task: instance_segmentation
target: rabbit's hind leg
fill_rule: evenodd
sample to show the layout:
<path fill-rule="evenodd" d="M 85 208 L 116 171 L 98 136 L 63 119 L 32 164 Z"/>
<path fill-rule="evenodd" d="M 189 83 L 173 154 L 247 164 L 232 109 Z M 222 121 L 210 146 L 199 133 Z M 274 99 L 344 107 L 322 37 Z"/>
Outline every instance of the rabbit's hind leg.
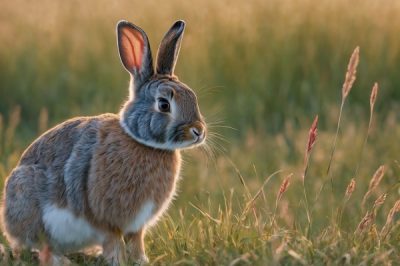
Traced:
<path fill-rule="evenodd" d="M 35 165 L 25 166 L 26 165 L 21 165 L 13 170 L 6 182 L 4 192 L 3 204 L 1 212 L 2 219 L 2 228 L 5 235 L 15 253 L 17 253 L 22 247 L 31 248 L 41 248 L 41 243 L 46 241 L 45 233 L 41 217 L 42 213 L 40 206 L 36 182 L 39 178 L 43 178 L 44 172 Z"/>
<path fill-rule="evenodd" d="M 124 237 L 126 244 L 127 251 L 128 257 L 128 261 L 132 263 L 134 262 L 141 265 L 149 262 L 149 260 L 145 253 L 144 244 L 144 242 L 145 228 L 141 228 L 138 232 L 126 234 Z"/>
<path fill-rule="evenodd" d="M 123 239 L 117 235 L 109 234 L 105 239 L 103 245 L 103 255 L 110 266 L 118 266 L 122 264 L 124 265 L 126 262 L 125 245 Z"/>

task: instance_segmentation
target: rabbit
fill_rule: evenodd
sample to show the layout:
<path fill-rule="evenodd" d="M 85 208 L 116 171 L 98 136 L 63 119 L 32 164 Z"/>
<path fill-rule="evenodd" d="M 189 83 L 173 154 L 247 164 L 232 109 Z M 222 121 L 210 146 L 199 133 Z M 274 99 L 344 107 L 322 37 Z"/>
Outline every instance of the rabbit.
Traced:
<path fill-rule="evenodd" d="M 180 150 L 195 147 L 204 143 L 207 133 L 206 123 L 199 109 L 196 94 L 173 74 L 180 48 L 186 22 L 180 20 L 175 22 L 164 37 L 159 47 L 155 69 L 147 35 L 141 28 L 127 21 L 120 21 L 117 25 L 117 44 L 121 62 L 130 75 L 129 97 L 117 115 L 109 113 L 91 117 L 76 117 L 59 124 L 36 139 L 23 153 L 18 164 L 8 177 L 4 187 L 2 210 L 2 229 L 14 253 L 18 254 L 23 248 L 38 250 L 40 263 L 44 265 L 54 265 L 68 263 L 65 254 L 81 251 L 93 246 L 101 246 L 105 258 L 110 265 L 119 265 L 125 261 L 148 262 L 144 247 L 144 236 L 147 228 L 155 223 L 166 210 L 175 194 L 175 187 L 180 174 L 181 162 Z"/>

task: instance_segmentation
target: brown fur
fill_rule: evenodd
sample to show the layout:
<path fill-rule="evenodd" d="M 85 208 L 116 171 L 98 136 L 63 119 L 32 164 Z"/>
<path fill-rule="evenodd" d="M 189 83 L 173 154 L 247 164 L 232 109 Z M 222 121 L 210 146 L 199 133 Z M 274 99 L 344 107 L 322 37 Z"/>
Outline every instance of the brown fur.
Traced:
<path fill-rule="evenodd" d="M 114 231 L 122 230 L 146 201 L 151 199 L 155 204 L 155 209 L 159 210 L 164 203 L 166 198 L 170 198 L 174 192 L 175 183 L 180 167 L 180 156 L 179 151 L 170 151 L 160 150 L 145 146 L 138 143 L 128 136 L 121 128 L 118 121 L 118 116 L 103 123 L 103 125 L 99 130 L 98 143 L 92 160 L 88 183 L 88 200 L 94 222 L 103 225 Z"/>

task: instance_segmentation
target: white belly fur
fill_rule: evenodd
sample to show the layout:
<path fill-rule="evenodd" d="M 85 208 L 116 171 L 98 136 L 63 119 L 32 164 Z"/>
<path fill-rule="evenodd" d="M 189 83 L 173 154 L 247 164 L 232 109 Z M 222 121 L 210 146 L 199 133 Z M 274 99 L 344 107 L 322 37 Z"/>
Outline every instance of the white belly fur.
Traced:
<path fill-rule="evenodd" d="M 63 247 L 67 250 L 76 251 L 94 245 L 101 245 L 105 237 L 102 233 L 92 226 L 83 217 L 78 217 L 66 208 L 60 208 L 55 205 L 50 204 L 45 206 L 43 213 L 43 220 L 46 230 L 47 230 L 54 242 L 55 240 L 59 246 Z M 169 198 L 162 208 L 158 212 L 155 208 L 154 202 L 150 200 L 145 202 L 139 211 L 128 225 L 124 228 L 124 233 L 133 233 L 138 231 L 142 228 L 149 224 L 154 224 L 160 214 L 164 212 L 171 198 Z"/>
<path fill-rule="evenodd" d="M 61 208 L 50 204 L 45 206 L 43 213 L 43 220 L 46 230 L 51 236 L 51 237 L 59 246 L 64 247 L 69 250 L 77 250 L 85 247 L 102 243 L 104 239 L 104 235 L 89 224 L 84 218 L 78 217 L 69 210 L 65 208 Z"/>
<path fill-rule="evenodd" d="M 149 200 L 145 202 L 139 211 L 135 216 L 131 222 L 127 225 L 124 231 L 124 233 L 133 233 L 138 231 L 142 228 L 150 221 L 154 214 L 154 206 L 155 208 L 154 202 Z"/>

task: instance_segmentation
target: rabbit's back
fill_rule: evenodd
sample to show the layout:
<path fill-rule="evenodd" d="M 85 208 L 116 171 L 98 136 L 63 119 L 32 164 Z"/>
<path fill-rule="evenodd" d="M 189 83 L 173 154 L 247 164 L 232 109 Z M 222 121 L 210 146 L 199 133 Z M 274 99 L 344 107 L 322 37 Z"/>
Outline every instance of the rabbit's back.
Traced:
<path fill-rule="evenodd" d="M 104 120 L 111 119 L 116 119 L 117 116 L 112 114 L 106 114 L 101 116 L 89 117 L 79 117 L 68 120 L 56 126 L 43 134 L 29 146 L 23 154 L 17 167 L 24 166 L 34 166 L 44 172 L 43 179 L 32 180 L 40 193 L 41 204 L 56 203 L 61 207 L 68 207 L 74 210 L 75 214 L 81 214 L 86 204 L 82 200 L 85 187 L 91 159 L 97 139 L 98 130 Z"/>
<path fill-rule="evenodd" d="M 85 146 L 87 149 L 95 143 L 97 129 L 99 128 L 102 120 L 109 118 L 115 118 L 116 115 L 112 114 L 105 114 L 100 116 L 88 117 L 78 117 L 70 119 L 60 124 L 45 132 L 32 143 L 25 151 L 21 157 L 19 165 L 33 165 L 31 164 L 41 165 L 47 168 L 62 168 L 70 156 L 72 152 L 78 143 L 86 140 L 88 142 Z"/>

